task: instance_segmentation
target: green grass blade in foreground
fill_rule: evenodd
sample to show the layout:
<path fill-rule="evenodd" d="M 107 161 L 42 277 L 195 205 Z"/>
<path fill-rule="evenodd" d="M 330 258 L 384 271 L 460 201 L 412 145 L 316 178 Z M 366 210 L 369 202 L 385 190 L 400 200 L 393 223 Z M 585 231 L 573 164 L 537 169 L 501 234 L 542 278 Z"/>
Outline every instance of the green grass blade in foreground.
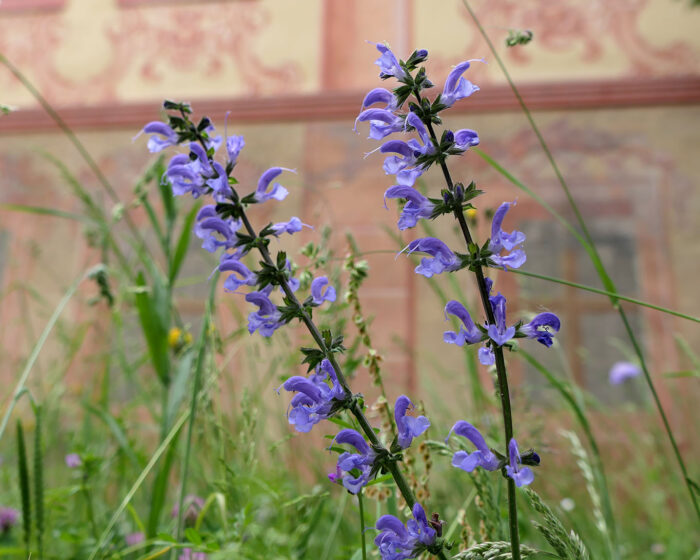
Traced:
<path fill-rule="evenodd" d="M 183 509 L 186 492 L 186 486 L 188 479 L 194 425 L 196 418 L 197 406 L 199 398 L 198 394 L 202 373 L 207 355 L 207 341 L 210 335 L 210 327 L 215 305 L 215 298 L 219 275 L 218 270 L 210 284 L 210 290 L 203 319 L 199 338 L 195 350 L 196 358 L 188 428 L 181 477 L 181 481 L 178 504 L 179 504 L 176 535 L 179 542 L 181 538 L 183 527 Z"/>
<path fill-rule="evenodd" d="M 485 30 L 467 0 L 462 0 L 463 4 L 469 13 L 493 55 L 518 101 L 550 164 L 570 205 L 587 243 L 584 247 L 590 258 L 605 288 L 610 292 L 617 293 L 616 288 L 604 265 L 581 212 L 541 132 L 502 60 Z M 631 326 L 624 310 L 619 304 L 615 297 L 610 297 L 613 308 L 617 310 L 640 363 L 646 381 L 663 424 L 677 462 L 682 473 L 696 515 L 700 520 L 700 505 L 686 466 L 648 368 L 642 348 Z"/>
<path fill-rule="evenodd" d="M 188 409 L 179 417 L 169 432 L 160 444 L 115 511 L 87 560 L 94 560 L 106 544 L 113 529 L 121 516 L 143 483 L 163 454 L 169 449 L 170 445 L 177 435 L 189 417 L 191 411 Z M 218 372 L 214 372 L 208 379 L 198 397 L 200 400 L 208 390 L 216 379 Z"/>
<path fill-rule="evenodd" d="M 91 222 L 90 218 L 82 215 L 50 208 L 18 204 L 11 204 L 5 203 L 0 205 L 0 210 L 12 211 L 40 215 L 44 215 L 68 219 L 76 221 L 89 223 Z"/>
<path fill-rule="evenodd" d="M 77 290 L 78 286 L 90 273 L 82 273 L 79 278 L 73 282 L 62 298 L 59 302 L 36 343 L 18 380 L 11 400 L 0 424 L 0 439 L 1 441 L 6 428 L 11 414 L 17 402 L 23 393 L 26 382 L 37 359 L 52 330 L 66 306 Z"/>

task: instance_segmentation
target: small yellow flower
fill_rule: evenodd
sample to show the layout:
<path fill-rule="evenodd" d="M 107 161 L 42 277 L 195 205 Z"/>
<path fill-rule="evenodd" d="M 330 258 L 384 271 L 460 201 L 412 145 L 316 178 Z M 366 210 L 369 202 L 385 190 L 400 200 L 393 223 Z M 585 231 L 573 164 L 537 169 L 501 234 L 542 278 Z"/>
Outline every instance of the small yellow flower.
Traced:
<path fill-rule="evenodd" d="M 183 333 L 181 329 L 177 327 L 170 328 L 168 335 L 168 343 L 171 348 L 174 348 L 180 344 L 181 337 Z M 191 341 L 191 336 L 188 332 L 185 336 L 189 336 Z"/>
<path fill-rule="evenodd" d="M 470 208 L 466 210 L 466 214 L 469 219 L 475 219 L 477 215 L 477 209 L 474 208 Z"/>

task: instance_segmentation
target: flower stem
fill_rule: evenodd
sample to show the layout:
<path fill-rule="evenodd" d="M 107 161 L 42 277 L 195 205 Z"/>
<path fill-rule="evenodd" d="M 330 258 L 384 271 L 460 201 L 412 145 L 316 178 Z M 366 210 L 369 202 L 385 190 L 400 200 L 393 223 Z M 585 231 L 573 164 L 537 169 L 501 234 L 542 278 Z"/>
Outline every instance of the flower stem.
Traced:
<path fill-rule="evenodd" d="M 365 537 L 365 530 L 363 498 L 363 492 L 361 488 L 357 495 L 358 499 L 359 508 L 360 526 L 360 534 L 362 553 L 362 559 L 367 560 L 367 555 Z"/>
<path fill-rule="evenodd" d="M 304 324 L 319 348 L 330 362 L 336 374 L 338 381 L 348 397 L 353 396 L 342 370 L 333 353 L 326 345 L 321 333 L 292 290 L 286 280 L 282 278 L 279 284 L 289 302 L 299 310 L 301 320 Z M 393 478 L 407 505 L 412 508 L 416 501 L 415 497 L 405 477 L 394 461 L 388 461 L 386 467 Z M 366 436 L 374 447 L 388 452 L 379 439 L 363 412 L 360 404 L 356 400 L 349 410 L 355 417 Z M 240 205 L 240 218 L 247 233 L 254 238 L 258 237 L 257 233 L 252 226 L 243 206 Z M 276 266 L 265 244 L 255 244 L 265 263 L 272 267 Z M 444 552 L 441 548 L 435 555 L 442 560 L 448 560 Z M 207 150 L 206 144 L 201 135 L 197 133 L 199 143 Z"/>
<path fill-rule="evenodd" d="M 493 345 L 500 399 L 503 417 L 506 449 L 508 449 L 508 443 L 513 437 L 512 417 L 506 367 L 502 347 Z M 509 521 L 512 560 L 520 560 L 520 547 L 517 514 L 517 506 L 514 479 L 507 477 Z M 473 269 L 475 274 L 479 291 L 481 302 L 489 324 L 495 324 L 495 319 L 489 299 L 489 292 L 487 288 L 482 267 L 477 263 Z M 473 240 L 462 210 L 455 209 L 454 214 L 460 226 L 468 250 L 473 244 Z M 454 185 L 444 157 L 439 160 L 448 189 L 453 192 Z M 426 126 L 435 145 L 440 146 L 430 118 L 422 120 Z M 422 97 L 418 91 L 413 92 L 420 106 Z M 507 457 L 509 452 L 505 451 Z"/>

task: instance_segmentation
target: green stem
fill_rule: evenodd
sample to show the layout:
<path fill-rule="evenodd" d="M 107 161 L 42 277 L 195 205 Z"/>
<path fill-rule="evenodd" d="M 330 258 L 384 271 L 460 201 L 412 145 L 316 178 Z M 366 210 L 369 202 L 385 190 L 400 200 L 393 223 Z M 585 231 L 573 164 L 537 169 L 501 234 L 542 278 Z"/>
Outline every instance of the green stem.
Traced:
<path fill-rule="evenodd" d="M 334 354 L 326 345 L 321 333 L 292 290 L 286 280 L 281 279 L 279 284 L 289 302 L 300 311 L 300 319 L 305 325 L 317 345 L 329 361 L 335 372 L 339 383 L 344 390 L 347 397 L 351 397 L 352 393 L 340 366 L 337 361 Z M 356 400 L 349 410 L 355 417 L 365 435 L 374 447 L 388 452 L 381 442 L 364 414 L 360 405 Z M 398 466 L 395 462 L 389 461 L 386 467 L 391 474 L 408 507 L 412 508 L 416 502 L 415 496 Z M 257 238 L 258 234 L 252 226 L 243 206 L 240 204 L 240 218 L 247 233 L 253 238 Z M 265 263 L 272 267 L 276 267 L 267 247 L 259 242 L 256 246 Z M 442 548 L 435 554 L 442 560 L 448 560 Z M 201 136 L 197 133 L 199 142 L 206 152 L 206 144 Z M 519 557 L 514 557 L 514 560 L 519 560 Z"/>
<path fill-rule="evenodd" d="M 364 508 L 363 503 L 363 492 L 361 488 L 358 494 L 357 493 L 359 507 L 360 527 L 360 533 L 362 553 L 362 559 L 367 560 L 367 554 L 365 536 Z"/>
<path fill-rule="evenodd" d="M 509 457 L 509 443 L 513 436 L 512 416 L 506 368 L 502 346 L 492 345 L 494 351 L 499 393 L 500 397 L 504 426 L 506 451 L 505 456 Z M 511 478 L 507 477 L 509 523 L 512 560 L 520 560 L 520 545 L 515 488 L 515 481 Z M 495 324 L 495 318 L 489 299 L 489 291 L 487 287 L 482 267 L 478 263 L 473 269 L 477 281 L 481 302 L 489 324 Z M 460 226 L 468 251 L 473 244 L 473 240 L 462 209 L 455 209 L 454 214 Z M 454 185 L 445 158 L 441 157 L 439 161 L 447 187 L 450 191 L 454 191 Z M 423 120 L 436 147 L 440 145 L 430 119 Z M 422 105 L 422 99 L 417 88 L 414 93 L 419 105 Z"/>
<path fill-rule="evenodd" d="M 473 10 L 469 4 L 468 0 L 463 0 L 463 4 L 469 13 L 493 55 L 518 101 L 554 172 L 566 197 L 587 242 L 590 247 L 589 255 L 605 287 L 615 295 L 610 297 L 612 305 L 619 313 L 631 342 L 634 347 L 641 364 L 646 382 L 653 396 L 656 407 L 664 425 L 669 440 L 680 468 L 696 514 L 700 521 L 700 506 L 683 459 L 645 361 L 641 347 L 631 327 L 624 311 L 617 302 L 617 291 L 601 260 L 595 244 L 576 202 L 541 132 L 502 60 Z"/>

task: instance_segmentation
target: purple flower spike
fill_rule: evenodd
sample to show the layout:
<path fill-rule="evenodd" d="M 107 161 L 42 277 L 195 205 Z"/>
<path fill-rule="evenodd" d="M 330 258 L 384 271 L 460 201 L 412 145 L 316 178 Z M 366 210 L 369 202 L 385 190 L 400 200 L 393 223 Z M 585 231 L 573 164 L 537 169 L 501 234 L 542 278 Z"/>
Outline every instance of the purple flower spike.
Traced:
<path fill-rule="evenodd" d="M 526 260 L 526 255 L 521 249 L 517 248 L 525 241 L 526 237 L 524 233 L 515 230 L 510 233 L 506 233 L 502 228 L 502 223 L 508 210 L 516 203 L 505 202 L 499 206 L 493 217 L 491 232 L 491 239 L 489 245 L 489 249 L 493 254 L 490 258 L 495 264 L 504 268 L 518 268 L 524 264 Z M 499 254 L 504 250 L 510 252 L 508 255 L 502 256 Z"/>
<path fill-rule="evenodd" d="M 277 308 L 270 300 L 267 293 L 262 291 L 248 293 L 245 297 L 246 301 L 250 302 L 259 307 L 259 311 L 251 312 L 248 317 L 248 329 L 250 334 L 253 334 L 257 329 L 263 337 L 270 337 L 280 327 L 284 324 L 281 320 L 281 314 Z"/>
<path fill-rule="evenodd" d="M 459 301 L 451 300 L 445 307 L 445 319 L 447 319 L 447 315 L 450 314 L 460 319 L 464 326 L 460 328 L 459 332 L 449 331 L 444 332 L 443 337 L 444 342 L 461 346 L 465 344 L 472 344 L 480 342 L 482 338 L 482 333 L 475 325 L 465 307 Z"/>
<path fill-rule="evenodd" d="M 379 549 L 382 560 L 404 560 L 417 557 L 423 551 L 435 542 L 437 534 L 428 522 L 424 508 L 417 502 L 412 508 L 413 519 L 408 520 L 405 527 L 399 519 L 392 515 L 384 515 L 377 520 L 376 529 L 380 532 L 375 539 L 375 544 Z"/>
<path fill-rule="evenodd" d="M 329 285 L 329 279 L 325 276 L 321 276 L 312 281 L 310 290 L 312 298 L 314 304 L 320 305 L 325 301 L 334 302 L 336 299 L 336 292 L 333 286 Z"/>
<path fill-rule="evenodd" d="M 514 438 L 510 440 L 508 448 L 510 465 L 506 466 L 506 474 L 513 479 L 517 487 L 520 487 L 528 485 L 532 483 L 534 479 L 534 472 L 528 467 L 520 466 L 521 460 L 517 443 Z"/>
<path fill-rule="evenodd" d="M 67 467 L 72 468 L 77 468 L 82 466 L 82 461 L 80 456 L 76 453 L 70 453 L 65 456 L 65 463 Z"/>
<path fill-rule="evenodd" d="M 452 465 L 467 472 L 472 472 L 476 467 L 481 467 L 489 471 L 496 471 L 499 467 L 499 461 L 495 454 L 490 450 L 480 432 L 472 425 L 465 421 L 458 421 L 451 429 L 445 441 L 446 443 L 453 432 L 467 439 L 476 447 L 476 451 L 469 453 L 462 451 L 457 451 L 453 457 Z"/>
<path fill-rule="evenodd" d="M 282 200 L 288 195 L 288 191 L 283 186 L 275 182 L 270 190 L 270 183 L 284 171 L 296 173 L 296 170 L 279 167 L 273 167 L 264 172 L 260 177 L 255 194 L 255 200 L 258 202 L 263 202 L 271 199 Z"/>
<path fill-rule="evenodd" d="M 466 150 L 470 147 L 478 145 L 480 141 L 477 132 L 473 130 L 469 129 L 461 129 L 454 133 L 454 137 L 455 147 L 456 147 L 462 150 Z"/>
<path fill-rule="evenodd" d="M 412 241 L 402 252 L 406 250 L 408 255 L 414 252 L 421 252 L 429 254 L 432 258 L 425 257 L 421 260 L 421 264 L 415 268 L 415 272 L 429 278 L 444 271 L 453 271 L 460 268 L 460 262 L 458 258 L 443 242 L 436 238 L 427 237 Z"/>
<path fill-rule="evenodd" d="M 395 153 L 399 156 L 390 156 L 386 158 L 383 167 L 386 174 L 396 174 L 400 171 L 414 164 L 415 162 L 415 153 L 421 148 L 417 141 L 413 140 L 406 142 L 399 140 L 389 140 L 382 145 L 380 149 L 380 153 Z"/>
<path fill-rule="evenodd" d="M 456 101 L 470 96 L 475 92 L 479 91 L 479 87 L 462 77 L 462 74 L 470 67 L 471 63 L 478 59 L 461 62 L 449 74 L 446 80 L 443 91 L 440 97 L 440 102 L 447 107 L 451 107 Z"/>
<path fill-rule="evenodd" d="M 390 77 L 394 77 L 400 80 L 406 77 L 406 73 L 400 65 L 398 60 L 391 50 L 386 45 L 379 43 L 371 43 L 374 44 L 381 55 L 375 62 L 376 65 L 380 67 L 380 78 L 385 79 Z"/>
<path fill-rule="evenodd" d="M 177 133 L 166 124 L 160 121 L 154 121 L 145 125 L 143 129 L 134 138 L 134 140 L 144 133 L 153 135 L 148 139 L 147 146 L 150 153 L 157 153 L 170 146 L 177 145 L 178 143 L 178 138 Z"/>
<path fill-rule="evenodd" d="M 19 511 L 11 508 L 4 507 L 0 507 L 0 535 L 7 532 L 17 523 L 19 516 Z"/>
<path fill-rule="evenodd" d="M 609 382 L 613 385 L 618 385 L 624 382 L 625 380 L 639 376 L 642 372 L 638 366 L 629 362 L 617 362 L 612 367 L 609 373 Z"/>
<path fill-rule="evenodd" d="M 407 202 L 402 209 L 398 223 L 399 230 L 404 230 L 415 226 L 420 218 L 430 218 L 435 205 L 418 191 L 410 186 L 396 185 L 389 188 L 384 195 L 386 207 L 386 198 L 398 198 L 405 199 Z"/>
<path fill-rule="evenodd" d="M 172 185 L 173 195 L 180 196 L 191 193 L 194 198 L 197 198 L 203 194 L 205 181 L 201 174 L 201 165 L 199 160 L 191 160 L 187 154 L 178 154 L 172 157 L 167 168 L 165 175 Z"/>
<path fill-rule="evenodd" d="M 313 230 L 313 227 L 307 224 L 301 222 L 301 220 L 297 217 L 293 217 L 287 222 L 279 222 L 272 225 L 271 228 L 275 236 L 278 236 L 284 233 L 293 234 L 301 231 L 303 227 L 306 227 Z"/>
<path fill-rule="evenodd" d="M 356 120 L 354 130 L 356 130 L 357 122 L 370 122 L 370 131 L 369 138 L 379 140 L 393 133 L 398 132 L 403 130 L 404 124 L 403 120 L 392 112 L 385 109 L 367 109 L 359 114 Z"/>
<path fill-rule="evenodd" d="M 328 417 L 332 412 L 334 401 L 342 401 L 345 397 L 345 391 L 339 383 L 334 369 L 328 360 L 324 359 L 317 367 L 315 373 L 307 378 L 299 376 L 290 377 L 283 385 L 285 390 L 298 393 L 291 400 L 288 415 L 288 422 L 294 426 L 297 431 L 305 433 L 309 432 L 315 424 Z M 330 380 L 331 386 L 327 385 Z"/>
<path fill-rule="evenodd" d="M 227 137 L 226 142 L 226 146 L 228 157 L 229 162 L 233 165 L 237 164 L 237 159 L 241 151 L 245 145 L 245 141 L 243 136 L 234 136 Z"/>
<path fill-rule="evenodd" d="M 359 432 L 353 429 L 342 429 L 335 438 L 336 443 L 352 445 L 358 453 L 343 452 L 338 459 L 335 476 L 340 476 L 340 481 L 345 488 L 352 494 L 357 494 L 369 481 L 376 454 L 367 443 Z M 337 479 L 333 480 L 336 483 Z"/>
<path fill-rule="evenodd" d="M 413 409 L 413 405 L 408 397 L 402 395 L 396 400 L 394 411 L 394 415 L 398 431 L 398 442 L 402 449 L 407 449 L 411 445 L 413 438 L 420 436 L 430 427 L 430 421 L 424 416 L 412 417 L 414 416 L 407 416 L 407 412 Z"/>
<path fill-rule="evenodd" d="M 554 313 L 546 312 L 537 315 L 528 323 L 520 326 L 520 332 L 524 334 L 529 338 L 533 338 L 547 347 L 552 347 L 554 334 L 549 329 L 557 333 L 560 329 L 560 320 Z"/>

